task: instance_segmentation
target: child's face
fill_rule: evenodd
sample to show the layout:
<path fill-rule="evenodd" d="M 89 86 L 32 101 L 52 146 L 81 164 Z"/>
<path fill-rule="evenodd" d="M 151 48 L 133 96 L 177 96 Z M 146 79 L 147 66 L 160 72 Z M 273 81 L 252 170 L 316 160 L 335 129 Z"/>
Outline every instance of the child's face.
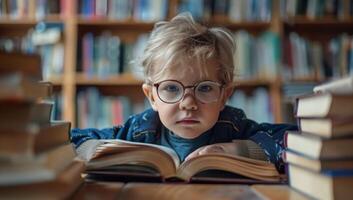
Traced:
<path fill-rule="evenodd" d="M 162 101 L 157 94 L 157 87 L 144 85 L 143 89 L 146 95 L 149 99 L 153 109 L 159 113 L 160 119 L 164 126 L 180 137 L 189 139 L 197 137 L 211 128 L 217 122 L 220 112 L 223 108 L 227 99 L 231 94 L 231 88 L 222 88 L 219 97 L 219 99 L 210 103 L 203 103 L 195 97 L 194 88 L 189 88 L 185 89 L 183 97 L 178 101 L 174 103 L 167 103 Z M 153 83 L 159 83 L 166 80 L 176 80 L 186 87 L 189 86 L 193 86 L 203 81 L 207 80 L 212 81 L 217 83 L 221 83 L 218 77 L 217 64 L 216 62 L 211 60 L 207 62 L 205 66 L 207 74 L 201 78 L 200 73 L 197 69 L 191 71 L 192 64 L 185 66 L 175 66 L 167 72 L 167 73 Z M 168 86 L 168 89 L 174 91 L 176 88 Z M 199 88 L 202 92 L 204 88 L 208 88 L 206 83 L 206 87 Z"/>

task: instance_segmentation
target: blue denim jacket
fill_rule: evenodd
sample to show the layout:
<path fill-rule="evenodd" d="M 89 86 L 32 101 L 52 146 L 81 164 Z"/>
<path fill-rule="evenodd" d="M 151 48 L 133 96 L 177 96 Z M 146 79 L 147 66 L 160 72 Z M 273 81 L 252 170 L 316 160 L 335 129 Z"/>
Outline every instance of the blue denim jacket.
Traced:
<path fill-rule="evenodd" d="M 178 153 L 181 160 L 198 147 L 210 144 L 226 142 L 230 142 L 233 140 L 239 140 L 248 139 L 253 141 L 261 147 L 271 162 L 274 163 L 279 171 L 283 171 L 283 161 L 281 155 L 283 151 L 283 136 L 286 130 L 297 130 L 296 125 L 282 124 L 273 124 L 265 123 L 259 124 L 247 118 L 242 110 L 228 106 L 226 106 L 221 112 L 218 120 L 212 128 L 198 138 L 189 140 L 171 135 L 169 130 L 163 126 L 159 118 L 158 113 L 150 109 L 138 114 L 131 116 L 124 125 L 99 130 L 94 128 L 82 129 L 73 129 L 70 135 L 70 139 L 77 149 L 85 141 L 92 139 L 120 139 L 137 142 L 158 144 L 172 148 Z"/>

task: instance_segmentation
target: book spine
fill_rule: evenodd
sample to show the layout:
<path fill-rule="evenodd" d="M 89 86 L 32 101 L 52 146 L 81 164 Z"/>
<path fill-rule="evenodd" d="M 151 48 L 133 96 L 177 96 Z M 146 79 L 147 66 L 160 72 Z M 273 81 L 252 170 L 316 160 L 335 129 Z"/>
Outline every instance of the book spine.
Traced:
<path fill-rule="evenodd" d="M 283 143 L 283 147 L 287 149 L 288 147 L 288 136 L 289 132 L 287 130 L 284 134 Z"/>
<path fill-rule="evenodd" d="M 299 99 L 300 98 L 296 98 L 294 103 L 294 107 L 293 112 L 296 117 L 298 112 Z"/>
<path fill-rule="evenodd" d="M 300 121 L 301 120 L 300 117 L 297 117 L 296 119 L 296 123 L 298 127 L 298 130 L 302 130 L 301 124 Z"/>
<path fill-rule="evenodd" d="M 287 152 L 289 150 L 284 151 L 282 154 L 282 158 L 283 162 L 287 163 L 288 162 L 287 157 Z"/>

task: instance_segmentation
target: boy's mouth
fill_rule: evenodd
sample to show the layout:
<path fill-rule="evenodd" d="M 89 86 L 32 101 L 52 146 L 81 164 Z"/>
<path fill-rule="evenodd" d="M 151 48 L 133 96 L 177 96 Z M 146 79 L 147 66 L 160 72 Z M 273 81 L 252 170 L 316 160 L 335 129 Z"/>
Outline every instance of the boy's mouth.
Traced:
<path fill-rule="evenodd" d="M 177 120 L 177 124 L 194 124 L 199 123 L 201 122 L 195 119 L 183 119 L 178 121 Z"/>

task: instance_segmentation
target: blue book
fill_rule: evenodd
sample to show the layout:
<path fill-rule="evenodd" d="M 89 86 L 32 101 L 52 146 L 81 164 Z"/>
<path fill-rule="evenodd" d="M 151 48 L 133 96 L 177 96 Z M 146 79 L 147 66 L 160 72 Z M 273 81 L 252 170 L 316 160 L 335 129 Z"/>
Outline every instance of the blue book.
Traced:
<path fill-rule="evenodd" d="M 336 177 L 349 177 L 347 176 L 352 177 L 353 175 L 353 169 L 335 169 L 333 170 L 326 170 L 322 171 L 322 174 L 327 176 Z"/>

